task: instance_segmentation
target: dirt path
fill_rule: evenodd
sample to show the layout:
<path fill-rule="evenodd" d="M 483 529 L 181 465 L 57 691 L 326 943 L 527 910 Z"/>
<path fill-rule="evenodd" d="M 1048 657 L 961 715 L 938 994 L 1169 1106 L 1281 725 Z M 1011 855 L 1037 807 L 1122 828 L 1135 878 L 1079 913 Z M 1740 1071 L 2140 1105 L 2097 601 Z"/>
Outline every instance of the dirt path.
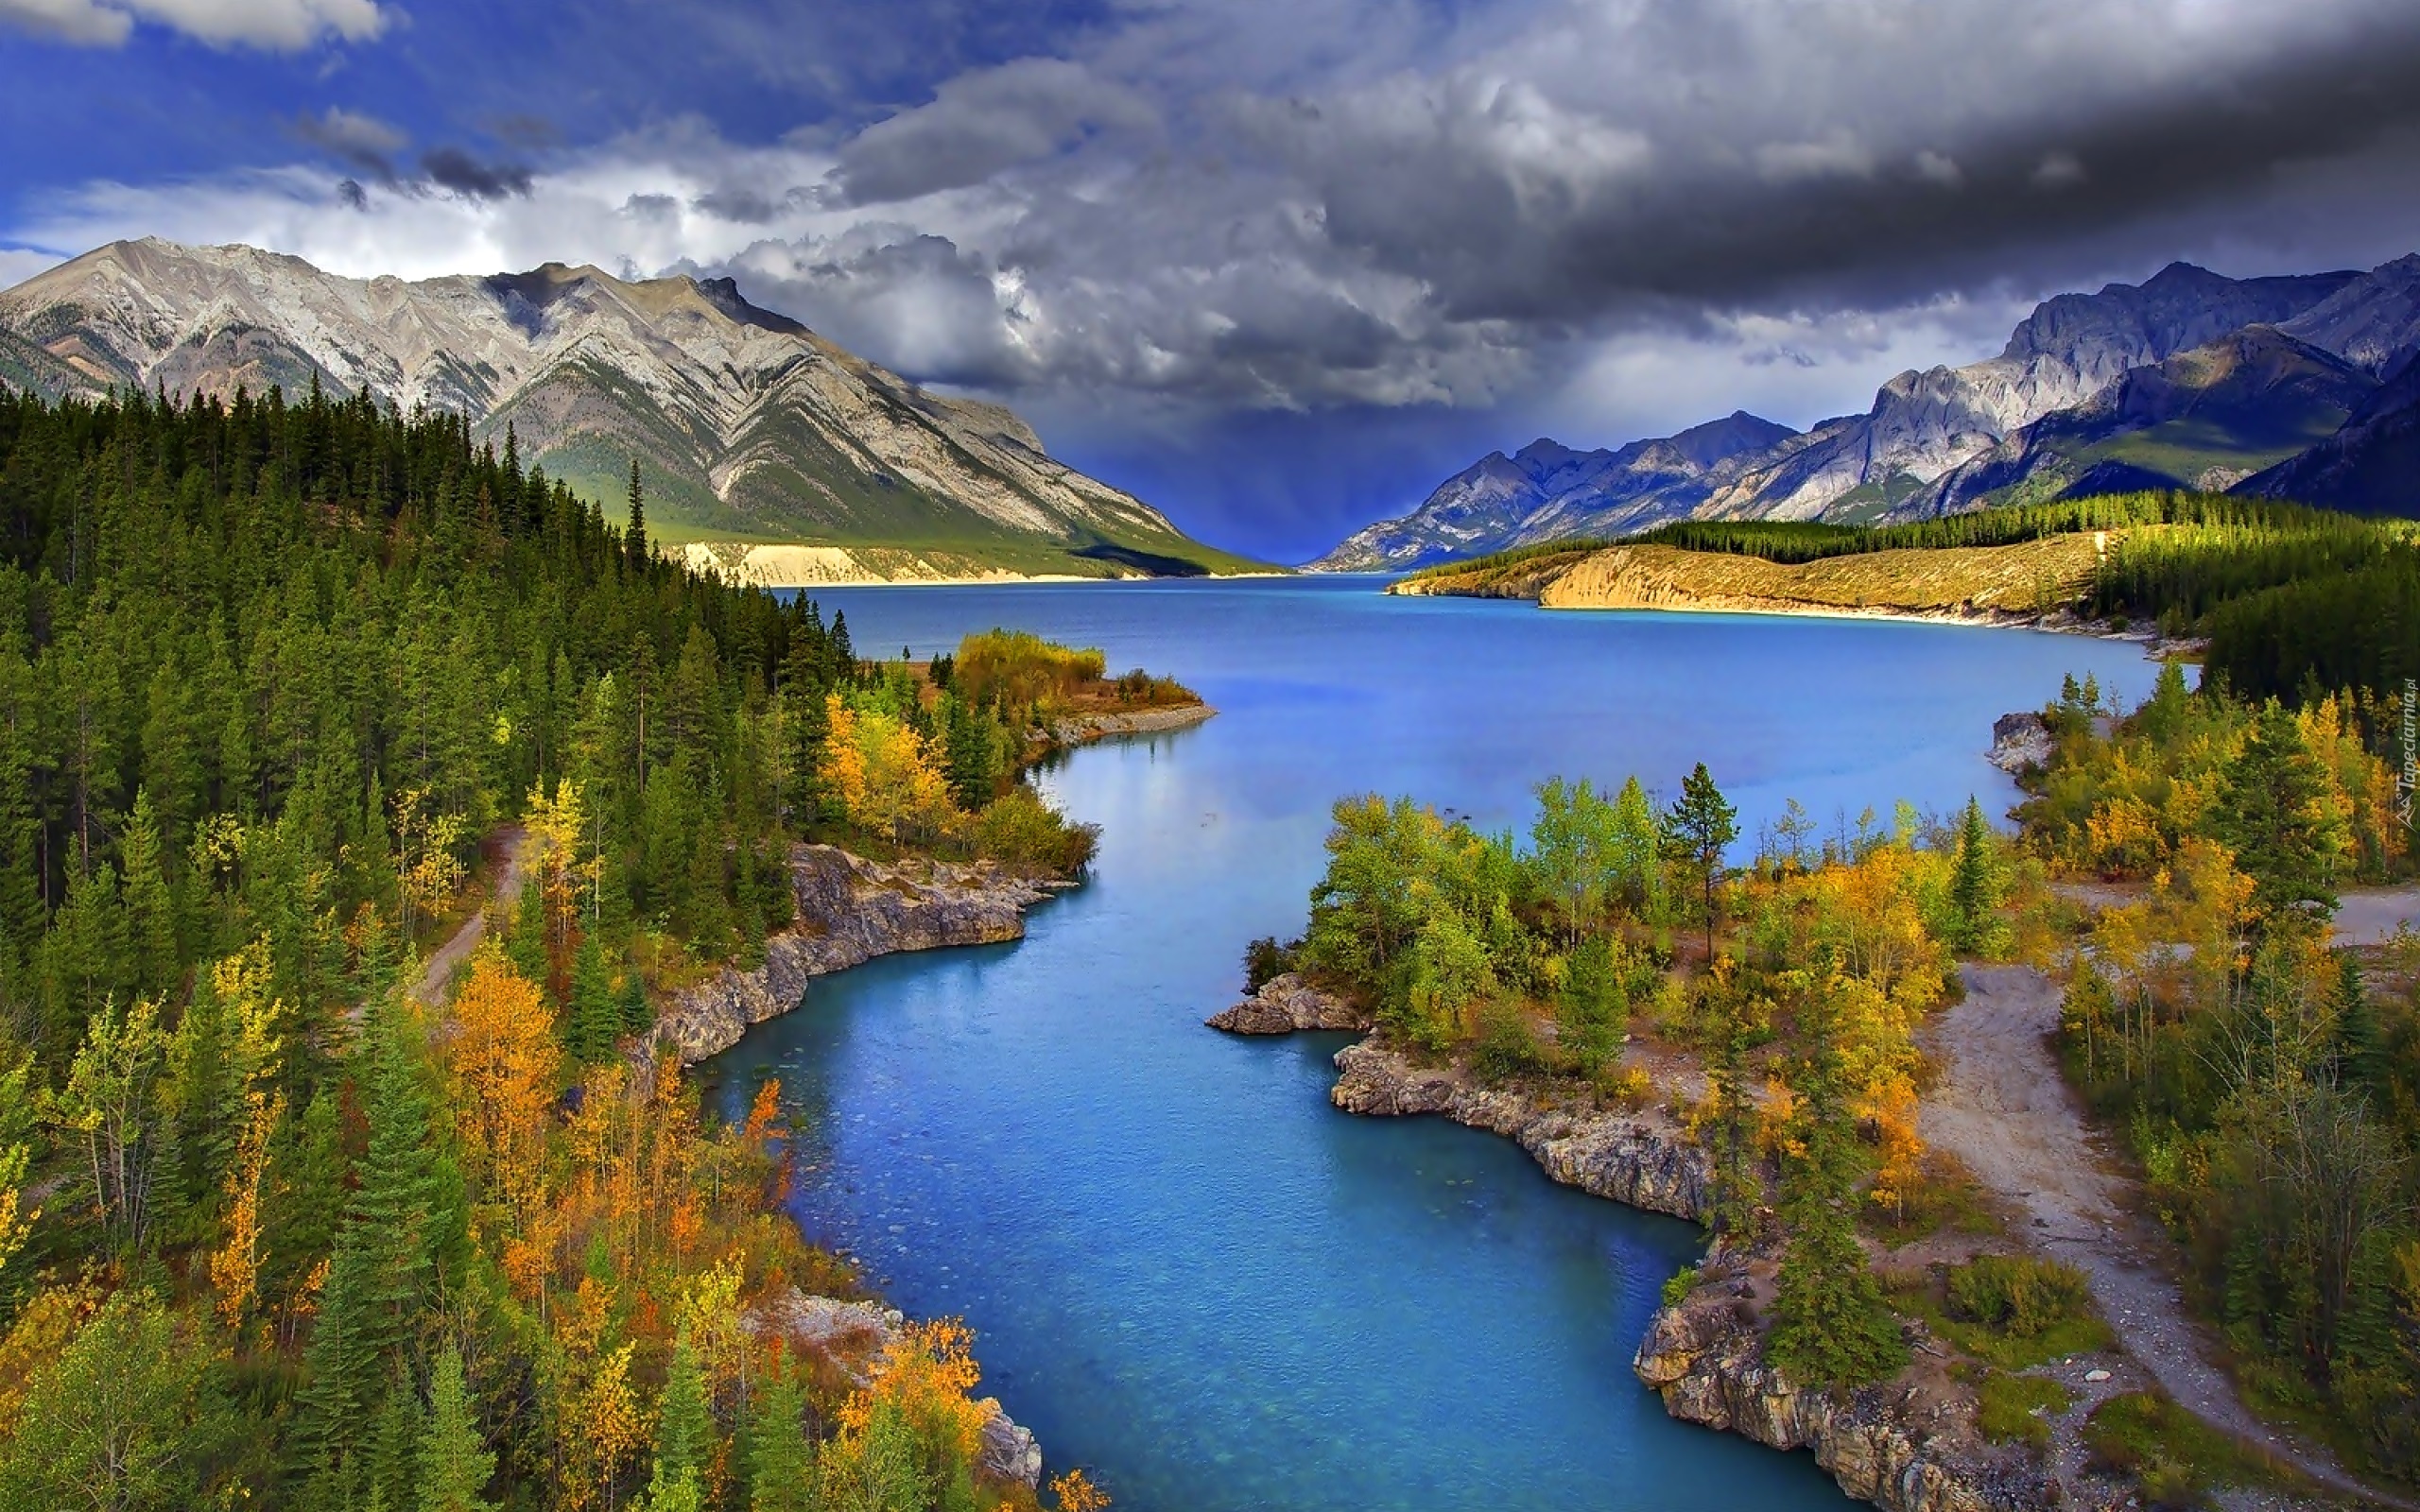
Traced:
<path fill-rule="evenodd" d="M 454 973 L 466 961 L 486 932 L 488 909 L 483 903 L 428 959 L 410 994 L 413 1000 L 426 1006 L 440 1005 L 448 997 Z M 511 899 L 518 895 L 522 883 L 526 831 L 518 824 L 505 827 L 492 834 L 482 849 L 500 853 L 501 861 L 491 898 Z"/>
<path fill-rule="evenodd" d="M 2387 944 L 2401 927 L 2420 932 L 2420 886 L 2354 888 L 2342 890 L 2334 922 L 2334 943 L 2342 947 Z M 2057 894 L 2093 909 L 2121 906 L 2143 901 L 2149 894 L 2148 885 L 2137 883 L 2061 882 L 2052 885 Z"/>
<path fill-rule="evenodd" d="M 2062 1077 L 2049 1040 L 2057 1026 L 2061 997 L 2056 983 L 2031 967 L 1963 967 L 1966 994 L 1932 1028 L 1932 1047 L 1944 1061 L 1944 1079 L 1921 1118 L 1926 1140 L 1963 1160 L 1979 1181 L 2031 1220 L 2032 1241 L 2048 1254 L 2074 1265 L 2087 1277 L 2096 1301 L 2126 1349 L 2179 1403 L 2213 1425 L 2262 1448 L 2331 1488 L 2382 1502 L 2319 1451 L 2257 1419 L 2246 1409 L 2229 1378 L 2210 1361 L 2209 1340 L 2186 1313 L 2177 1283 L 2165 1266 L 2167 1241 L 2132 1214 L 2123 1200 L 2128 1180 L 2112 1170 L 2100 1138 L 2085 1125 Z"/>

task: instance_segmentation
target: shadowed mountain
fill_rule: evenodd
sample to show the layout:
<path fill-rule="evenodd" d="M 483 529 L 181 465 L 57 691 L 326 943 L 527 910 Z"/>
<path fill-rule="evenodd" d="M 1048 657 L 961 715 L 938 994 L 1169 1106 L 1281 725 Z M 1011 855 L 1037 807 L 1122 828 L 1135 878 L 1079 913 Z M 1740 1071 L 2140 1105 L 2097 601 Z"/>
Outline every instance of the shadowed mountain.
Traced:
<path fill-rule="evenodd" d="M 1417 511 L 1367 527 L 1312 564 L 1317 569 L 1407 567 L 1560 539 L 1629 534 L 1676 517 L 1865 522 L 1941 513 L 2074 493 L 2182 487 L 2291 491 L 2310 503 L 2420 513 L 2415 484 L 2394 482 L 2411 419 L 2372 389 L 2420 340 L 2420 254 L 2368 270 L 2236 280 L 2178 262 L 2145 282 L 2045 300 L 2014 332 L 1999 355 L 1963 367 L 1902 372 L 1881 387 L 1869 412 L 1824 421 L 1802 434 L 1739 414 L 1681 437 L 1718 429 L 1733 446 L 1708 460 L 1676 458 L 1670 438 L 1581 454 L 1543 438 L 1512 458 L 1495 453 L 1441 486 Z"/>
<path fill-rule="evenodd" d="M 296 258 L 243 247 L 192 248 L 150 239 L 111 244 L 0 294 L 0 379 L 57 395 L 131 387 L 221 397 L 280 386 L 292 396 L 312 385 L 463 413 L 478 437 L 502 445 L 510 432 L 523 455 L 620 514 L 631 458 L 639 459 L 652 528 L 666 541 L 827 548 L 816 576 L 1155 575 L 1160 567 L 1229 572 L 1251 564 L 1187 539 L 1157 509 L 1052 459 L 1031 429 L 1006 408 L 936 394 L 834 346 L 795 321 L 747 303 L 730 280 L 621 280 L 589 266 L 419 281 L 339 278 Z M 731 570 L 769 580 L 780 572 L 726 543 L 713 558 Z"/>
<path fill-rule="evenodd" d="M 1706 499 L 1743 456 L 1757 455 L 1794 434 L 1787 427 L 1740 411 L 1669 437 L 1634 442 L 1617 450 L 1575 451 L 1543 438 L 1510 457 L 1497 451 L 1444 482 L 1409 516 L 1370 526 L 1309 565 L 1320 572 L 1400 569 L 1567 536 L 1620 534 L 1689 513 Z"/>
<path fill-rule="evenodd" d="M 2221 491 L 2328 438 L 2377 387 L 2374 377 L 2335 354 L 2293 338 L 2274 326 L 2256 325 L 2152 365 L 2132 369 L 2092 398 L 2022 427 L 1980 455 L 1947 473 L 1893 513 L 1900 518 L 1914 518 L 2077 494 L 2169 487 Z"/>

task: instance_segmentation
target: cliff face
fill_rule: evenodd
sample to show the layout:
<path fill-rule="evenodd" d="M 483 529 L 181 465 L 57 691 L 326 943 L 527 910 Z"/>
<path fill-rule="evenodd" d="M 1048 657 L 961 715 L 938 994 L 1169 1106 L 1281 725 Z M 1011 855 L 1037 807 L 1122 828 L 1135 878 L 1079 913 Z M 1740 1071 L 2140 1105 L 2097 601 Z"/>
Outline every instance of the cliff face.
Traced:
<path fill-rule="evenodd" d="M 792 1288 L 750 1311 L 742 1324 L 753 1335 L 782 1339 L 791 1350 L 831 1363 L 857 1388 L 868 1383 L 882 1357 L 908 1329 L 903 1314 L 869 1301 L 848 1301 L 810 1295 Z M 982 1475 L 998 1484 L 1013 1483 L 1039 1489 L 1044 1458 L 1034 1434 L 1011 1419 L 995 1398 L 984 1398 L 978 1405 L 986 1409 L 977 1464 Z"/>
<path fill-rule="evenodd" d="M 674 1047 L 684 1064 L 697 1062 L 738 1041 L 747 1027 L 787 1012 L 801 1002 L 810 978 L 852 967 L 887 954 L 1021 939 L 1024 909 L 1053 895 L 1053 888 L 988 864 L 913 861 L 881 865 L 830 846 L 800 845 L 790 854 L 795 922 L 768 941 L 765 965 L 751 971 L 729 967 L 703 984 L 680 991 L 659 1013 L 654 1036 Z"/>
<path fill-rule="evenodd" d="M 1703 1211 L 1707 1173 L 1704 1154 L 1660 1108 L 1629 1112 L 1542 1106 L 1522 1091 L 1473 1085 L 1456 1069 L 1422 1069 L 1373 1040 L 1346 1047 L 1334 1059 L 1343 1074 L 1330 1094 L 1333 1104 L 1349 1112 L 1375 1116 L 1435 1114 L 1513 1139 L 1559 1183 L 1644 1210 L 1693 1220 Z"/>
<path fill-rule="evenodd" d="M 1354 1004 L 1306 984 L 1298 974 L 1288 972 L 1269 980 L 1253 995 L 1205 1020 L 1208 1026 L 1237 1035 L 1264 1036 L 1313 1030 L 1365 1031 L 1372 1027 L 1370 1017 Z"/>
<path fill-rule="evenodd" d="M 1760 1332 L 1751 1306 L 1727 1286 L 1703 1285 L 1677 1307 L 1663 1308 L 1653 1318 L 1634 1362 L 1642 1382 L 1659 1392 L 1670 1416 L 1783 1450 L 1808 1449 L 1848 1494 L 1893 1512 L 2028 1512 L 2078 1503 L 2054 1491 L 2037 1458 L 2024 1450 L 1990 1446 L 1974 1430 L 1971 1394 L 1927 1382 L 1921 1365 L 1909 1376 L 1854 1392 L 1801 1391 L 1763 1362 Z"/>

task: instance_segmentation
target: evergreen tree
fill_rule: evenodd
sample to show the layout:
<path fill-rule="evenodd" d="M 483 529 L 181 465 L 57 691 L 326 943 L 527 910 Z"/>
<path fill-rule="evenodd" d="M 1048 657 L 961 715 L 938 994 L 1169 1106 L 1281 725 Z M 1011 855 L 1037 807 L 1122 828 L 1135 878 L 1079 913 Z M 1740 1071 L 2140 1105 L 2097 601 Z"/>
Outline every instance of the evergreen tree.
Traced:
<path fill-rule="evenodd" d="M 650 549 L 645 520 L 644 495 L 639 460 L 634 455 L 631 459 L 627 497 L 627 523 L 624 534 L 626 560 L 633 570 L 645 568 L 649 560 Z"/>
<path fill-rule="evenodd" d="M 1717 889 L 1722 874 L 1723 851 L 1738 835 L 1736 808 L 1725 801 L 1703 762 L 1684 781 L 1681 795 L 1666 815 L 1665 829 L 1670 850 L 1698 874 L 1701 883 L 1707 958 L 1713 958 L 1717 913 Z"/>
<path fill-rule="evenodd" d="M 760 1387 L 751 1419 L 748 1463 L 749 1512 L 818 1512 L 812 1448 L 804 1427 L 804 1394 L 793 1377 L 780 1373 Z"/>
<path fill-rule="evenodd" d="M 432 1371 L 429 1415 L 420 1441 L 417 1464 L 417 1512 L 489 1512 L 493 1505 L 481 1494 L 493 1473 L 497 1457 L 486 1450 L 469 1398 L 459 1348 L 449 1342 L 441 1353 Z"/>
<path fill-rule="evenodd" d="M 661 1401 L 648 1503 L 649 1512 L 701 1512 L 703 1474 L 713 1449 L 714 1424 L 706 1399 L 701 1369 L 685 1326 L 677 1335 Z"/>
<path fill-rule="evenodd" d="M 1963 814 L 1950 886 L 1950 901 L 1955 919 L 1955 945 L 1962 954 L 1978 954 L 1985 948 L 1990 932 L 1991 915 L 1996 902 L 1990 833 L 1978 799 L 1971 795 Z"/>
<path fill-rule="evenodd" d="M 566 1048 L 575 1059 L 584 1064 L 596 1064 L 611 1058 L 617 1039 L 623 1031 L 622 1007 L 614 991 L 611 970 L 598 936 L 593 933 L 583 938 L 573 962 L 570 1011 L 565 1015 Z"/>
<path fill-rule="evenodd" d="M 1794 1152 L 1785 1156 L 1780 1194 L 1788 1239 L 1778 1275 L 1767 1354 L 1797 1385 L 1819 1387 L 1857 1386 L 1891 1376 L 1906 1364 L 1907 1349 L 1855 1233 L 1858 1173 L 1854 1119 L 1846 1102 L 1834 1005 L 1820 991 L 1801 1010 L 1799 1026 L 1808 1052 L 1792 1084 Z"/>
<path fill-rule="evenodd" d="M 2236 864 L 2254 883 L 2252 907 L 2259 933 L 2319 924 L 2338 907 L 2334 874 L 2347 848 L 2346 827 L 2334 800 L 2331 782 L 2324 765 L 2308 749 L 2292 714 L 2273 702 L 2259 712 L 2237 759 L 2227 767 L 2217 805 L 2217 830 L 2235 853 Z"/>

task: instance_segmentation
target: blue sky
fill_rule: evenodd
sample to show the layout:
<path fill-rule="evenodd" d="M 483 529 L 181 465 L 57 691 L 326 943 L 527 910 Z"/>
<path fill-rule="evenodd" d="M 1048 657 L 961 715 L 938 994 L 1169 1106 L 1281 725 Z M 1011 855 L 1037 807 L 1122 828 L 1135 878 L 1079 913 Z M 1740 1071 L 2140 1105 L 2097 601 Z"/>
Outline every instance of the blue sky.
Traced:
<path fill-rule="evenodd" d="M 1138 492 L 1210 541 L 1293 559 L 1418 498 L 1480 453 L 1549 434 L 1574 445 L 1612 444 L 1745 407 L 1797 425 L 1858 408 L 1897 369 L 1987 356 L 2034 299 L 2189 259 L 2237 274 L 2375 264 L 2420 246 L 2420 6 L 2391 0 L 1133 0 L 470 5 L 439 0 L 0 0 L 0 282 L 121 234 L 256 242 L 354 274 L 476 271 L 587 260 L 624 273 L 729 272 L 747 293 L 916 378 L 1008 401 L 1064 456 Z"/>

